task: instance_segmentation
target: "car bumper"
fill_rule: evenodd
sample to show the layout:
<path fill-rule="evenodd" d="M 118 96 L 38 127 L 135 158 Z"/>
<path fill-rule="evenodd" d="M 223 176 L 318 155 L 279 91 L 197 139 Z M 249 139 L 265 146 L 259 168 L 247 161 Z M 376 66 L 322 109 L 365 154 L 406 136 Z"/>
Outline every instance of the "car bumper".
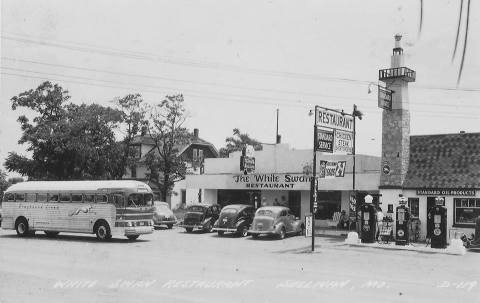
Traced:
<path fill-rule="evenodd" d="M 179 227 L 187 228 L 198 229 L 202 229 L 206 228 L 202 225 L 199 225 L 195 224 L 193 225 L 189 224 L 191 225 L 185 224 L 180 224 Z"/>
<path fill-rule="evenodd" d="M 126 228 L 124 230 L 124 234 L 125 236 L 136 235 L 149 234 L 153 233 L 154 229 L 153 226 L 144 226 L 144 227 Z"/>
<path fill-rule="evenodd" d="M 247 234 L 258 234 L 256 235 L 265 234 L 276 234 L 278 233 L 274 230 L 264 230 L 258 231 L 260 230 L 248 230 Z"/>
<path fill-rule="evenodd" d="M 172 224 L 172 225 L 177 223 L 177 221 L 175 220 L 163 220 L 161 221 L 154 221 L 154 226 L 167 225 Z"/>
<path fill-rule="evenodd" d="M 214 231 L 232 232 L 237 232 L 239 231 L 235 228 L 224 228 L 214 227 L 213 230 Z"/>

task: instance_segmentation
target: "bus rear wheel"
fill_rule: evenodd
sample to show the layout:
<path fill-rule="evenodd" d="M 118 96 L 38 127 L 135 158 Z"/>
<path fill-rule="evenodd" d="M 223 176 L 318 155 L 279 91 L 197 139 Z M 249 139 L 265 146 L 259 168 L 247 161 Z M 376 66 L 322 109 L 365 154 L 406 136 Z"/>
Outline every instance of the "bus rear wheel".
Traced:
<path fill-rule="evenodd" d="M 130 235 L 126 237 L 128 238 L 128 239 L 132 241 L 136 240 L 139 236 L 140 235 Z"/>
<path fill-rule="evenodd" d="M 44 233 L 45 233 L 47 237 L 52 238 L 56 237 L 59 233 L 60 232 L 48 231 L 44 231 Z"/>
<path fill-rule="evenodd" d="M 100 222 L 96 224 L 95 233 L 98 240 L 103 241 L 107 241 L 111 239 L 111 232 L 109 227 L 107 223 L 105 222 Z"/>
<path fill-rule="evenodd" d="M 23 237 L 30 235 L 31 233 L 29 230 L 29 226 L 27 221 L 24 217 L 17 219 L 15 226 L 15 230 L 16 230 L 18 236 Z"/>

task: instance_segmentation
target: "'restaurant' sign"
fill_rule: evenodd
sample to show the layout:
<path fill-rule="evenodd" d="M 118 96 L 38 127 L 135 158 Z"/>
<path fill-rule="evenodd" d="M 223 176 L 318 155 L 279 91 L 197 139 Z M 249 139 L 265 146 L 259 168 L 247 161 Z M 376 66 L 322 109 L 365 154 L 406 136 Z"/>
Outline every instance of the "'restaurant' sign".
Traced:
<path fill-rule="evenodd" d="M 319 107 L 317 107 L 316 116 L 316 121 L 318 126 L 342 130 L 350 132 L 353 132 L 353 117 L 349 115 L 343 115 L 340 113 Z"/>
<path fill-rule="evenodd" d="M 472 189 L 417 189 L 416 194 L 419 195 L 431 195 L 438 196 L 436 195 L 456 196 L 474 196 L 476 195 L 476 191 Z"/>

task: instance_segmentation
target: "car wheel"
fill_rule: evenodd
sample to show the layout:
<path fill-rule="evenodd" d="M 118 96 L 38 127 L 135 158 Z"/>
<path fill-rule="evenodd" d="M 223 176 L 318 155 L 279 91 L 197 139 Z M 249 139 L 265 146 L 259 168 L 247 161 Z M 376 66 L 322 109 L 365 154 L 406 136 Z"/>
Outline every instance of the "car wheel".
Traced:
<path fill-rule="evenodd" d="M 280 231 L 279 236 L 280 239 L 284 239 L 286 235 L 286 232 L 284 227 L 282 227 Z"/>
<path fill-rule="evenodd" d="M 218 236 L 223 236 L 224 235 L 224 231 L 217 231 Z"/>
<path fill-rule="evenodd" d="M 173 224 L 168 224 L 167 227 L 168 229 L 172 229 L 173 228 Z"/>
<path fill-rule="evenodd" d="M 253 239 L 257 239 L 259 235 L 257 234 L 251 234 L 251 235 Z"/>
<path fill-rule="evenodd" d="M 136 240 L 139 236 L 140 235 L 130 235 L 126 237 L 128 238 L 128 239 L 132 241 Z"/>
<path fill-rule="evenodd" d="M 193 228 L 189 227 L 187 228 L 185 228 L 187 233 L 191 233 L 193 230 Z"/>
<path fill-rule="evenodd" d="M 208 232 L 209 233 L 213 232 L 213 227 L 211 223 L 209 222 L 207 226 L 205 227 L 204 231 Z"/>
<path fill-rule="evenodd" d="M 248 236 L 248 227 L 246 226 L 244 226 L 241 230 L 239 234 L 241 237 L 245 237 Z"/>
<path fill-rule="evenodd" d="M 110 239 L 111 239 L 111 234 L 110 229 L 107 223 L 103 222 L 101 222 L 97 225 L 95 233 L 98 240 L 102 241 L 106 241 Z"/>
<path fill-rule="evenodd" d="M 305 227 L 302 225 L 299 231 L 298 235 L 301 236 L 305 235 Z"/>
<path fill-rule="evenodd" d="M 55 238 L 59 233 L 60 232 L 48 231 L 44 231 L 44 233 L 45 233 L 47 237 L 51 238 Z"/>
<path fill-rule="evenodd" d="M 28 222 L 27 221 L 25 218 L 21 218 L 19 219 L 18 219 L 15 225 L 15 229 L 17 233 L 18 236 L 23 237 L 30 235 Z"/>

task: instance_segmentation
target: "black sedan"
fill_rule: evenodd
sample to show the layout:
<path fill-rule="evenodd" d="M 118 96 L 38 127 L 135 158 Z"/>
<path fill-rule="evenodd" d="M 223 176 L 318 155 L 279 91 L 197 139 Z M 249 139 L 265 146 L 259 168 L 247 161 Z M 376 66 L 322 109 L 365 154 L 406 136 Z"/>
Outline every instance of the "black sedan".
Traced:
<path fill-rule="evenodd" d="M 183 222 L 179 226 L 185 228 L 187 232 L 191 232 L 195 229 L 199 229 L 208 232 L 212 232 L 214 223 L 218 219 L 220 210 L 220 206 L 216 204 L 194 204 L 196 205 L 191 205 L 187 208 L 187 212 L 185 214 Z"/>
<path fill-rule="evenodd" d="M 213 230 L 217 232 L 220 237 L 226 232 L 232 232 L 243 237 L 248 236 L 248 231 L 254 218 L 255 210 L 253 206 L 241 204 L 232 204 L 224 207 L 221 212 L 218 219 L 215 223 Z"/>

